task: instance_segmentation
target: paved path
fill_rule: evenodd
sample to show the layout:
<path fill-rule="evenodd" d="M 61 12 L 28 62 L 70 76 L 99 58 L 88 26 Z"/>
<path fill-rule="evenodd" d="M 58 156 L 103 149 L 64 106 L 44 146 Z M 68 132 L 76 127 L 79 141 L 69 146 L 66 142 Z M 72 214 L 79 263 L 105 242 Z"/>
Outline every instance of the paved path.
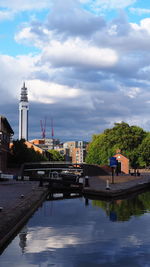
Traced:
<path fill-rule="evenodd" d="M 112 184 L 112 180 L 111 176 L 105 176 L 89 177 L 89 187 L 85 187 L 83 191 L 86 194 L 92 195 L 109 197 L 118 196 L 134 192 L 147 187 L 150 186 L 150 175 L 142 175 L 137 177 L 129 176 L 130 175 L 127 176 L 123 175 L 125 176 L 119 176 L 114 178 L 115 182 L 116 183 Z M 106 188 L 106 181 L 109 180 L 109 185 L 110 189 L 108 191 Z"/>
<path fill-rule="evenodd" d="M 7 208 L 7 209 L 17 205 L 18 204 L 22 201 L 21 199 L 21 195 L 24 195 L 26 198 L 32 192 L 39 187 L 37 182 L 19 182 L 11 180 L 7 182 L 0 182 L 0 207 Z"/>
<path fill-rule="evenodd" d="M 0 180 L 0 207 L 4 208 L 0 212 L 0 250 L 5 244 L 18 229 L 18 227 L 21 227 L 24 223 L 32 214 L 37 207 L 38 207 L 45 197 L 47 193 L 48 189 L 44 187 L 39 187 L 39 183 L 37 182 L 27 182 L 10 180 L 7 182 L 1 182 Z M 21 197 L 22 194 L 25 197 Z"/>

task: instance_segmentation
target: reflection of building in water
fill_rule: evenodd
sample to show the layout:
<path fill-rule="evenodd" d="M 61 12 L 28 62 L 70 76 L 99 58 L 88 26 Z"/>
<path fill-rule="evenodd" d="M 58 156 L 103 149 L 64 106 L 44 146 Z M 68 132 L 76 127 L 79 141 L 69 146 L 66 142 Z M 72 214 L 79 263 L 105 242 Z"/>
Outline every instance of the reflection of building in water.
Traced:
<path fill-rule="evenodd" d="M 20 232 L 19 235 L 20 240 L 19 245 L 21 247 L 22 251 L 23 254 L 25 252 L 27 237 L 27 226 L 25 225 Z"/>

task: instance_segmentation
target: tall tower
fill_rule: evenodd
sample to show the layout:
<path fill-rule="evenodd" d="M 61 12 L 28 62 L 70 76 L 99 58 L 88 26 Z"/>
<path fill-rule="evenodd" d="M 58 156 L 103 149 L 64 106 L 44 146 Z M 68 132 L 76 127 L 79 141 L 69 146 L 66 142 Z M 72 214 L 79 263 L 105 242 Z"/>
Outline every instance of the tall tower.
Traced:
<path fill-rule="evenodd" d="M 28 97 L 27 87 L 26 89 L 25 84 L 24 82 L 22 89 L 21 87 L 21 96 L 19 104 L 19 140 L 22 139 L 28 140 L 28 112 L 29 108 Z"/>

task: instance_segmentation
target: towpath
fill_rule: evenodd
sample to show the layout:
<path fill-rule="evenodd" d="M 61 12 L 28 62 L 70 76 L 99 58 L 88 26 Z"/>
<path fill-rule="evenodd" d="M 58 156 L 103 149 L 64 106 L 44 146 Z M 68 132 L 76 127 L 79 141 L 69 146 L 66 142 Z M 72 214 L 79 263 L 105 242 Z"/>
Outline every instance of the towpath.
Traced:
<path fill-rule="evenodd" d="M 4 248 L 3 247 L 18 230 L 32 214 L 44 199 L 46 197 L 48 189 L 44 187 L 39 187 L 39 183 L 35 182 L 27 182 L 10 180 L 6 182 L 0 182 L 0 249 Z"/>
<path fill-rule="evenodd" d="M 137 192 L 146 188 L 150 187 L 150 175 L 148 174 L 143 174 L 140 176 L 133 176 L 129 175 L 115 176 L 114 179 L 114 183 L 112 183 L 112 177 L 110 176 L 103 176 L 89 177 L 89 185 L 88 187 L 84 187 L 83 192 L 85 195 L 90 196 L 104 197 L 109 198 L 125 196 L 131 193 Z M 109 188 L 108 186 L 107 181 L 109 181 Z"/>

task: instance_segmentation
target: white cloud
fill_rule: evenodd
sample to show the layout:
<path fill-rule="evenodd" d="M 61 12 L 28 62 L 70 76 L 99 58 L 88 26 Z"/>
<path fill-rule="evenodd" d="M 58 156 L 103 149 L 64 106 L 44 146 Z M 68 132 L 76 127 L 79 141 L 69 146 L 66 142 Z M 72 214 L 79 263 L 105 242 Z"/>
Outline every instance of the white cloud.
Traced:
<path fill-rule="evenodd" d="M 150 33 L 150 18 L 144 18 L 146 19 L 142 19 L 139 24 L 133 23 L 131 23 L 132 28 L 136 31 L 146 31 L 149 35 Z M 143 34 L 144 36 L 144 33 Z"/>
<path fill-rule="evenodd" d="M 86 41 L 82 41 L 82 40 L 78 38 L 69 40 L 63 43 L 62 43 L 58 41 L 52 41 L 49 43 L 44 44 L 46 43 L 44 41 L 40 43 L 40 40 L 34 39 L 33 35 L 28 34 L 28 30 L 25 35 L 23 30 L 23 32 L 19 35 L 20 41 L 22 37 L 28 39 L 33 38 L 37 46 L 38 46 L 39 43 L 39 47 L 43 47 L 43 50 L 42 59 L 43 64 L 47 62 L 50 65 L 64 67 L 68 66 L 81 67 L 81 66 L 94 68 L 109 67 L 113 66 L 117 63 L 118 59 L 118 56 L 116 51 L 112 49 L 108 48 L 101 48 L 94 46 Z"/>
<path fill-rule="evenodd" d="M 37 71 L 36 63 L 38 59 L 38 56 L 34 56 L 30 55 L 26 56 L 19 56 L 15 57 L 4 55 L 0 55 L 0 65 L 4 67 L 1 68 L 0 77 L 1 85 L 0 90 L 5 92 L 6 93 L 1 93 L 1 101 L 0 105 L 2 105 L 6 102 L 11 100 L 12 99 L 19 99 L 20 93 L 20 89 L 23 83 L 23 81 L 27 81 L 32 77 L 33 73 Z M 8 99 L 8 95 L 10 96 Z"/>
<path fill-rule="evenodd" d="M 76 97 L 80 95 L 80 89 L 75 88 L 71 88 L 71 87 L 54 83 L 50 82 L 46 82 L 39 80 L 28 80 L 27 83 L 29 90 L 29 97 L 30 101 L 34 101 L 44 103 L 56 103 L 58 99 L 62 99 L 64 98 L 68 99 L 68 100 Z"/>
<path fill-rule="evenodd" d="M 131 98 L 136 98 L 141 92 L 141 88 L 135 87 L 128 87 L 120 86 L 120 91 L 121 91 L 127 96 Z"/>
<path fill-rule="evenodd" d="M 150 14 L 150 9 L 139 8 L 135 8 L 131 7 L 130 9 L 129 7 L 130 12 L 134 14 L 142 15 L 146 14 Z"/>
<path fill-rule="evenodd" d="M 57 228 L 56 230 L 52 228 L 48 227 L 40 228 L 39 226 L 38 229 L 36 227 L 36 231 L 32 231 L 32 229 L 30 229 L 30 233 L 27 236 L 28 241 L 30 241 L 27 247 L 26 252 L 27 253 L 39 253 L 44 251 L 48 249 L 52 250 L 60 248 L 64 248 L 69 246 L 76 245 L 82 243 L 80 239 L 81 238 L 79 238 L 72 234 L 70 234 L 66 236 L 62 233 L 62 235 L 57 233 Z M 50 239 L 49 237 L 50 234 Z"/>
<path fill-rule="evenodd" d="M 138 237 L 134 235 L 131 235 L 127 237 L 128 246 L 134 246 L 132 245 L 137 246 L 141 246 L 143 243 L 143 241 L 138 238 Z"/>
<path fill-rule="evenodd" d="M 96 1 L 88 0 L 80 0 L 80 2 L 84 4 L 87 3 L 88 3 L 93 11 L 98 12 L 103 10 L 118 9 L 122 9 L 127 7 L 135 3 L 138 0 L 118 0 L 120 1 L 116 0 L 94 0 Z"/>
<path fill-rule="evenodd" d="M 0 21 L 6 20 L 10 20 L 14 18 L 15 12 L 9 11 L 0 11 Z"/>
<path fill-rule="evenodd" d="M 50 6 L 50 1 L 48 0 L 38 0 L 38 3 L 37 0 L 31 0 L 33 1 L 28 0 L 24 1 L 25 0 L 0 0 L 0 7 L 2 8 L 6 8 L 18 11 L 29 10 L 35 9 L 38 10 L 45 8 L 51 7 Z"/>
<path fill-rule="evenodd" d="M 29 45 L 33 44 L 34 46 L 41 47 L 42 45 L 41 46 L 41 42 L 40 38 L 37 38 L 37 35 L 33 32 L 31 31 L 31 27 L 24 27 L 21 31 L 17 33 L 14 37 L 16 41 L 17 42 L 21 44 L 25 44 Z"/>
<path fill-rule="evenodd" d="M 149 34 L 150 32 L 150 18 L 146 18 L 140 21 L 142 22 L 140 23 L 141 29 L 143 29 L 147 31 Z"/>
<path fill-rule="evenodd" d="M 38 21 L 34 18 L 30 23 L 24 19 L 24 25 L 18 25 L 19 32 L 15 34 L 15 39 L 19 44 L 28 45 L 38 48 L 40 52 L 36 55 L 30 54 L 26 56 L 11 57 L 7 56 L 0 56 L 1 72 L 0 71 L 1 91 L 1 105 L 7 101 L 8 96 L 18 99 L 23 81 L 25 81 L 29 92 L 29 102 L 32 102 L 34 108 L 29 111 L 34 113 L 36 118 L 37 110 L 40 109 L 41 117 L 50 112 L 54 114 L 59 124 L 64 116 L 66 125 L 61 128 L 60 135 L 64 133 L 64 128 L 73 127 L 67 131 L 67 135 L 78 136 L 79 132 L 84 136 L 96 131 L 101 131 L 115 121 L 120 120 L 136 119 L 137 124 L 141 125 L 142 122 L 141 117 L 146 116 L 146 127 L 148 127 L 148 113 L 149 107 L 148 103 L 143 106 L 138 103 L 144 103 L 150 99 L 149 87 L 150 81 L 150 29 L 150 18 L 142 19 L 139 24 L 135 23 L 129 23 L 129 19 L 122 13 L 117 17 L 112 20 L 106 21 L 100 16 L 93 14 L 92 12 L 81 9 L 82 4 L 90 3 L 92 8 L 105 9 L 124 8 L 130 5 L 136 1 L 110 1 L 106 0 L 92 1 L 80 0 L 39 1 L 32 1 L 32 4 L 27 1 L 0 1 L 3 7 L 6 6 L 15 12 L 18 8 L 26 10 L 37 8 L 37 9 L 53 3 L 52 9 L 44 22 Z M 31 122 L 33 128 L 36 119 Z M 9 17 L 6 10 L 5 17 Z M 0 19 L 4 14 L 0 13 Z M 33 15 L 33 12 L 27 14 Z M 47 103 L 50 105 L 43 105 Z M 78 123 L 76 123 L 78 117 Z"/>

